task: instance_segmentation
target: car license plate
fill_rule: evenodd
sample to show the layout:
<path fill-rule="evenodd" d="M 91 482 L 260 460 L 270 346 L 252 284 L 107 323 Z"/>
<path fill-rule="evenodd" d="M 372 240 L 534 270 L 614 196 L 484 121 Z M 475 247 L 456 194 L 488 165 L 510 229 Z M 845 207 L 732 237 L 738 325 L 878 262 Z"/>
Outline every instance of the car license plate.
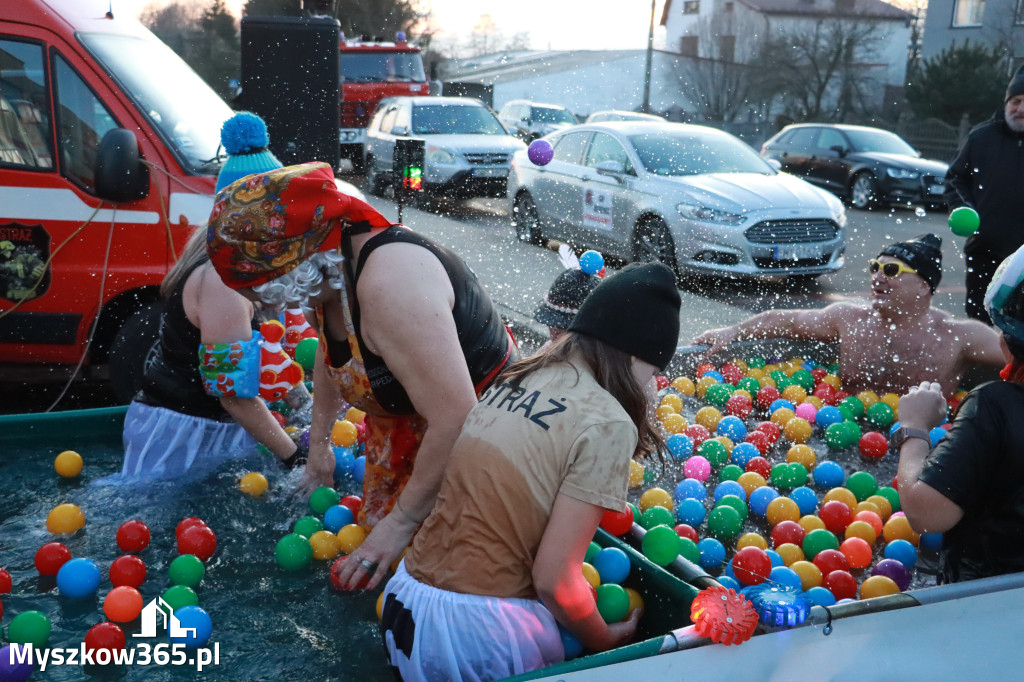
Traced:
<path fill-rule="evenodd" d="M 815 244 L 798 244 L 794 245 L 790 245 L 774 247 L 773 252 L 773 257 L 775 261 L 813 259 L 822 257 L 822 246 Z"/>
<path fill-rule="evenodd" d="M 339 143 L 363 143 L 365 140 L 365 129 L 361 128 L 354 129 L 339 129 Z"/>
<path fill-rule="evenodd" d="M 475 177 L 505 177 L 508 173 L 508 169 L 504 168 L 477 168 L 472 170 L 472 175 Z"/>
<path fill-rule="evenodd" d="M 929 186 L 928 190 L 929 194 L 936 195 L 942 195 L 945 191 L 945 184 L 938 184 Z"/>

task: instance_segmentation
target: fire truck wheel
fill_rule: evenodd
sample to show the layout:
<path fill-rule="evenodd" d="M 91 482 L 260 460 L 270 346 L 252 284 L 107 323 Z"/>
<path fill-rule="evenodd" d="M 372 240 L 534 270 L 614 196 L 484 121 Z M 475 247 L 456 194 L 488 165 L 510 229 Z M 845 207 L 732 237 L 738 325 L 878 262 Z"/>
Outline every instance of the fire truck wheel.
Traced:
<path fill-rule="evenodd" d="M 144 370 L 152 360 L 159 337 L 159 328 L 162 305 L 154 303 L 139 308 L 129 316 L 118 332 L 111 346 L 108 360 L 111 388 L 118 401 L 123 404 L 128 404 L 141 387 Z"/>

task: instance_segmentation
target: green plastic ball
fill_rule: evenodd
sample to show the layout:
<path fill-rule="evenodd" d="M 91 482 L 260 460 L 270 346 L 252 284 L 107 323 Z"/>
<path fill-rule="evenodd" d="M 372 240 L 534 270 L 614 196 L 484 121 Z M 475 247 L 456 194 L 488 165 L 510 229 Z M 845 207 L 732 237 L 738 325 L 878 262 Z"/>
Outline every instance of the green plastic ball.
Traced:
<path fill-rule="evenodd" d="M 719 468 L 726 464 L 729 457 L 729 453 L 726 447 L 721 441 L 715 440 L 706 440 L 698 447 L 698 454 L 706 458 L 712 467 Z"/>
<path fill-rule="evenodd" d="M 307 338 L 300 341 L 295 348 L 295 359 L 304 370 L 308 371 L 312 371 L 314 367 L 316 354 L 318 347 L 318 340 L 314 338 Z"/>
<path fill-rule="evenodd" d="M 638 522 L 642 515 L 639 509 L 635 504 L 631 502 L 627 502 L 627 506 L 630 508 L 633 514 L 633 519 Z"/>
<path fill-rule="evenodd" d="M 786 489 L 794 487 L 791 481 L 791 473 L 787 463 L 778 463 L 771 468 L 770 475 L 770 483 L 777 488 Z"/>
<path fill-rule="evenodd" d="M 643 474 L 643 483 L 652 483 L 656 479 L 656 475 L 652 467 L 645 467 Z"/>
<path fill-rule="evenodd" d="M 829 374 L 835 376 L 839 371 L 839 363 L 830 363 L 826 368 Z"/>
<path fill-rule="evenodd" d="M 8 626 L 8 641 L 13 644 L 30 644 L 39 649 L 44 648 L 52 629 L 50 619 L 40 611 L 30 610 L 21 613 L 14 617 Z"/>
<path fill-rule="evenodd" d="M 173 585 L 163 592 L 162 598 L 172 609 L 177 610 L 185 606 L 194 605 L 198 606 L 199 602 L 198 596 L 193 589 L 185 585 Z"/>
<path fill-rule="evenodd" d="M 301 570 L 309 565 L 312 559 L 313 549 L 308 539 L 299 534 L 291 533 L 281 538 L 275 548 L 275 556 L 279 565 L 286 570 L 293 571 Z"/>
<path fill-rule="evenodd" d="M 665 526 L 672 527 L 675 523 L 675 518 L 672 512 L 663 507 L 657 506 L 653 506 L 646 510 L 640 517 L 640 525 L 646 529 L 649 530 L 659 526 Z"/>
<path fill-rule="evenodd" d="M 730 481 L 736 481 L 744 473 L 744 469 L 734 464 L 729 464 L 722 468 L 719 474 L 719 482 Z"/>
<path fill-rule="evenodd" d="M 746 390 L 753 396 L 755 396 L 762 386 L 759 381 L 753 377 L 745 377 L 737 383 L 737 388 Z"/>
<path fill-rule="evenodd" d="M 861 436 L 861 429 L 855 422 L 849 421 L 845 421 L 840 424 L 843 437 L 843 448 L 851 447 L 857 444 Z"/>
<path fill-rule="evenodd" d="M 724 505 L 732 508 L 740 515 L 741 519 L 745 521 L 749 515 L 749 510 L 744 500 L 736 495 L 729 494 L 721 497 L 716 504 L 716 507 Z"/>
<path fill-rule="evenodd" d="M 790 462 L 788 466 L 790 473 L 790 483 L 794 488 L 806 485 L 808 480 L 808 472 L 806 467 L 800 462 Z"/>
<path fill-rule="evenodd" d="M 865 413 L 865 408 L 863 402 L 855 396 L 849 396 L 840 401 L 839 406 L 841 409 L 845 405 L 853 414 L 855 419 L 861 419 Z"/>
<path fill-rule="evenodd" d="M 765 366 L 766 362 L 764 358 L 760 356 L 754 356 L 747 359 L 747 367 L 753 369 L 762 368 Z"/>
<path fill-rule="evenodd" d="M 815 529 L 806 535 L 802 543 L 802 547 L 806 560 L 811 561 L 820 552 L 827 549 L 839 549 L 840 545 L 836 535 L 825 529 Z"/>
<path fill-rule="evenodd" d="M 732 395 L 735 389 L 732 385 L 726 384 L 715 384 L 708 387 L 705 393 L 705 398 L 706 402 L 717 407 L 723 407 Z"/>
<path fill-rule="evenodd" d="M 323 523 L 319 518 L 312 516 L 305 516 L 296 521 L 293 527 L 292 532 L 308 539 L 318 532 L 324 529 Z"/>
<path fill-rule="evenodd" d="M 956 236 L 967 237 L 973 235 L 978 229 L 980 225 L 980 218 L 977 212 L 973 208 L 966 206 L 962 206 L 953 210 L 950 214 L 948 220 L 948 224 L 951 230 Z"/>
<path fill-rule="evenodd" d="M 726 504 L 720 504 L 711 511 L 708 517 L 708 530 L 712 535 L 721 540 L 730 540 L 740 533 L 743 523 L 743 518 L 737 510 Z"/>
<path fill-rule="evenodd" d="M 892 423 L 894 419 L 894 414 L 892 408 L 885 403 L 878 401 L 866 409 L 866 418 L 869 423 L 881 429 L 888 428 Z"/>
<path fill-rule="evenodd" d="M 585 555 L 584 561 L 587 563 L 593 563 L 593 560 L 600 551 L 602 549 L 600 545 L 593 541 L 591 541 L 588 546 Z"/>
<path fill-rule="evenodd" d="M 629 605 L 629 595 L 622 586 L 612 583 L 607 583 L 596 588 L 597 598 L 597 607 L 600 614 L 607 624 L 622 621 L 628 613 Z"/>
<path fill-rule="evenodd" d="M 327 486 L 320 486 L 310 495 L 309 504 L 313 512 L 319 515 L 323 515 L 330 507 L 336 505 L 340 502 L 341 496 L 334 488 Z"/>
<path fill-rule="evenodd" d="M 650 529 L 644 536 L 642 542 L 642 552 L 650 561 L 660 566 L 665 566 L 671 563 L 680 553 L 680 542 L 681 538 L 671 526 L 658 526 Z"/>
<path fill-rule="evenodd" d="M 693 542 L 690 538 L 680 537 L 680 548 L 679 555 L 685 559 L 695 564 L 699 563 L 700 553 L 696 543 Z"/>
<path fill-rule="evenodd" d="M 842 405 L 838 405 L 837 408 L 842 416 L 843 421 L 852 422 L 856 420 L 856 416 L 854 412 L 850 407 Z"/>
<path fill-rule="evenodd" d="M 845 448 L 845 430 L 842 426 L 844 422 L 840 422 L 829 425 L 825 430 L 824 439 L 828 447 L 833 450 L 841 450 Z"/>
<path fill-rule="evenodd" d="M 862 501 L 875 494 L 878 489 L 877 481 L 873 475 L 865 471 L 858 471 L 850 475 L 844 486 L 852 492 L 853 492 L 858 501 Z"/>
<path fill-rule="evenodd" d="M 790 386 L 797 384 L 793 379 L 781 372 L 778 373 L 783 375 L 776 380 L 776 387 L 780 392 L 780 393 Z"/>
<path fill-rule="evenodd" d="M 898 490 L 894 488 L 887 486 L 883 487 L 879 487 L 874 493 L 885 497 L 889 503 L 893 512 L 899 511 L 901 508 Z"/>
<path fill-rule="evenodd" d="M 815 381 L 813 376 L 810 371 L 801 369 L 794 372 L 791 378 L 794 382 L 805 390 L 809 394 L 813 392 L 815 385 Z"/>
<path fill-rule="evenodd" d="M 776 387 L 781 392 L 782 388 L 779 386 L 779 382 L 788 380 L 790 378 L 781 370 L 774 370 L 769 375 L 776 383 Z"/>
<path fill-rule="evenodd" d="M 202 580 L 205 574 L 205 568 L 202 562 L 194 555 L 188 554 L 179 556 L 170 563 L 168 571 L 170 582 L 174 585 L 182 585 L 193 588 L 197 587 Z"/>

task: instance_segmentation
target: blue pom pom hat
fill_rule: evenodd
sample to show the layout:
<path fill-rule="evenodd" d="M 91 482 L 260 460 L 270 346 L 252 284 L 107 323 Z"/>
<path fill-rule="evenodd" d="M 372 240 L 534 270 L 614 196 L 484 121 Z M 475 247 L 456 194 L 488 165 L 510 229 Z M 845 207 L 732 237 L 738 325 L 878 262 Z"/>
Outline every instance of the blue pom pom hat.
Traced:
<path fill-rule="evenodd" d="M 218 176 L 216 187 L 217 192 L 238 180 L 252 174 L 261 173 L 281 168 L 284 166 L 268 148 L 269 140 L 265 123 L 259 116 L 250 112 L 244 111 L 237 113 L 226 121 L 221 128 L 221 143 L 229 157 L 225 162 Z"/>

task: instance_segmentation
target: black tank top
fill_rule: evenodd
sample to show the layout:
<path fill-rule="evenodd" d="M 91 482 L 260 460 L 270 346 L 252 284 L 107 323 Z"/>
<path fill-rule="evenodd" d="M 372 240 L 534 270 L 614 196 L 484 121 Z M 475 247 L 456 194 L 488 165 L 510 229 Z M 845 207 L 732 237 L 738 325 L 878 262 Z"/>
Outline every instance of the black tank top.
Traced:
<path fill-rule="evenodd" d="M 382 246 L 393 243 L 406 243 L 421 246 L 433 254 L 443 266 L 453 287 L 455 302 L 452 312 L 461 346 L 471 378 L 478 393 L 488 386 L 499 371 L 518 358 L 518 354 L 494 304 L 474 273 L 454 252 L 399 224 L 381 231 L 366 242 L 362 249 L 354 273 L 351 269 L 351 251 L 349 239 L 342 240 L 346 266 L 354 294 L 359 276 L 370 254 Z M 358 301 L 352 303 L 352 319 L 368 379 L 375 399 L 382 408 L 395 415 L 415 414 L 415 409 L 404 388 L 395 378 L 381 357 L 368 350 L 361 336 L 360 313 Z M 344 366 L 352 356 L 347 342 L 337 341 L 325 334 L 328 341 L 328 351 L 333 367 Z"/>

